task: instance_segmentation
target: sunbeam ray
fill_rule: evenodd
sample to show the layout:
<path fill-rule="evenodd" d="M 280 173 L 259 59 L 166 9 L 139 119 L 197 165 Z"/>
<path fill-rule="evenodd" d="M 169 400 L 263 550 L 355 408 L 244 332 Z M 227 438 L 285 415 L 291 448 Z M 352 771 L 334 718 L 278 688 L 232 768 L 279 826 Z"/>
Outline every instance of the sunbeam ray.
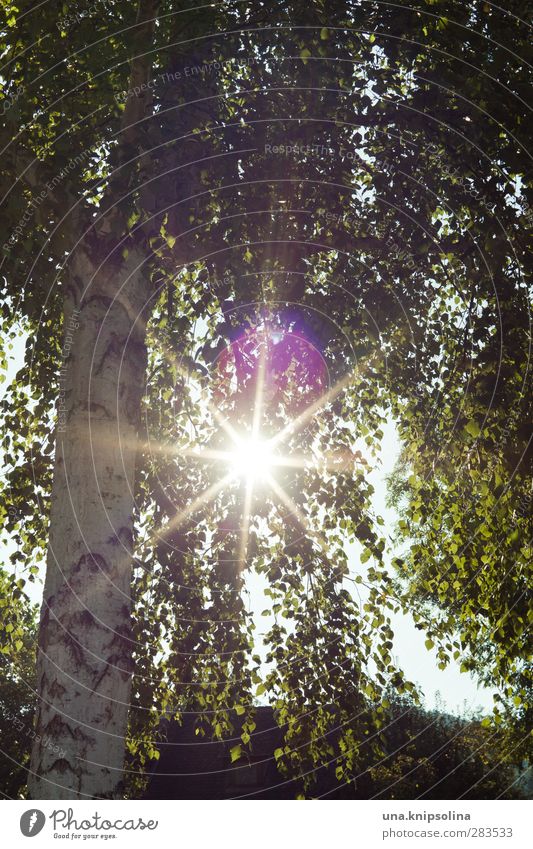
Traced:
<path fill-rule="evenodd" d="M 199 508 L 213 499 L 230 481 L 234 477 L 234 473 L 230 472 L 224 477 L 210 486 L 209 488 L 196 498 L 189 505 L 174 516 L 164 528 L 159 530 L 159 536 L 165 536 L 179 528 L 182 523 L 196 512 Z"/>
<path fill-rule="evenodd" d="M 186 380 L 190 381 L 200 395 L 202 394 L 203 402 L 215 420 L 235 444 L 238 440 L 238 435 L 228 419 L 223 416 L 215 405 L 205 395 L 203 388 L 192 374 L 180 364 L 175 354 L 164 348 L 164 355 L 175 369 L 178 374 Z"/>
<path fill-rule="evenodd" d="M 170 534 L 231 483 L 240 478 L 244 491 L 238 549 L 238 562 L 241 568 L 247 559 L 254 492 L 258 481 L 268 486 L 301 525 L 303 532 L 311 536 L 327 557 L 327 546 L 321 535 L 312 530 L 305 515 L 272 474 L 276 468 L 303 469 L 311 474 L 340 473 L 353 468 L 358 459 L 358 452 L 348 451 L 285 455 L 274 450 L 290 436 L 298 432 L 322 409 L 338 397 L 341 392 L 361 374 L 360 369 L 348 373 L 271 438 L 263 440 L 262 433 L 268 352 L 268 338 L 264 337 L 258 349 L 251 428 L 240 434 L 209 398 L 202 397 L 206 410 L 230 439 L 227 449 L 216 449 L 193 444 L 188 446 L 153 444 L 145 447 L 170 456 L 192 458 L 207 463 L 213 462 L 226 465 L 229 471 L 169 520 L 168 525 L 159 532 L 164 536 Z M 201 388 L 193 376 L 170 356 L 179 374 L 191 382 L 193 391 L 201 392 Z M 359 453 L 359 461 L 365 463 Z"/>
<path fill-rule="evenodd" d="M 242 519 L 241 524 L 240 543 L 238 560 L 239 568 L 243 568 L 247 559 L 249 536 L 249 529 L 254 483 L 253 477 L 249 476 L 246 480 Z"/>
<path fill-rule="evenodd" d="M 297 432 L 321 409 L 322 409 L 339 395 L 354 378 L 354 373 L 349 373 L 342 378 L 332 387 L 304 410 L 299 416 L 291 421 L 273 437 L 272 442 L 274 447 L 278 445 L 290 436 Z"/>

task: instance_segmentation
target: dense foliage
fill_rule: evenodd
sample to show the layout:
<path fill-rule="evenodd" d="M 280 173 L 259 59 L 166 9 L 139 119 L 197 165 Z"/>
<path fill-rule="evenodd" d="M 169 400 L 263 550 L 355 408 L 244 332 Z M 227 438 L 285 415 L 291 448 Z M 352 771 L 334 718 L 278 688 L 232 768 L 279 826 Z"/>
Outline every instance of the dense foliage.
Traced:
<path fill-rule="evenodd" d="M 69 253 L 80 239 L 105 262 L 121 266 L 133 246 L 145 250 L 147 286 L 152 306 L 136 498 L 134 697 L 129 742 L 132 775 L 156 754 L 157 726 L 163 713 L 197 712 L 200 733 L 227 734 L 233 707 L 247 717 L 236 759 L 253 744 L 254 701 L 268 697 L 286 731 L 282 763 L 295 773 L 335 757 L 341 782 L 357 771 L 360 743 L 387 722 L 387 690 L 413 691 L 394 658 L 390 610 L 411 611 L 444 669 L 452 656 L 499 691 L 494 721 L 509 731 L 507 757 L 518 762 L 528 729 L 527 592 L 531 547 L 531 445 L 530 290 L 527 286 L 526 228 L 532 216 L 526 92 L 529 49 L 524 3 L 463 3 L 435 0 L 414 6 L 373 2 L 231 2 L 193 8 L 173 0 L 151 5 L 158 18 L 153 45 L 145 44 L 132 4 L 110 1 L 70 21 L 61 2 L 34 5 L 17 0 L 2 23 L 2 215 L 5 226 L 1 303 L 4 339 L 27 333 L 25 364 L 7 391 L 1 407 L 5 459 L 3 528 L 17 546 L 11 559 L 16 572 L 5 602 L 36 577 L 46 546 L 56 404 L 65 357 L 63 312 Z M 283 453 L 314 457 L 314 468 L 285 468 L 276 476 L 292 507 L 268 490 L 253 502 L 245 565 L 239 548 L 246 487 L 234 483 L 192 515 L 181 516 L 198 495 L 217 483 L 224 471 L 190 455 L 195 444 L 216 452 L 225 444 L 220 413 L 237 428 L 250 428 L 261 357 L 267 357 L 263 430 L 274 435 L 341 380 L 343 388 L 284 442 Z M 396 420 L 404 451 L 390 488 L 402 517 L 393 543 L 373 509 L 369 474 L 390 416 Z M 258 639 L 246 592 L 259 584 L 267 594 L 266 632 Z M 152 64 L 152 87 L 130 92 L 129 61 L 142 53 Z M 148 108 L 126 140 L 121 137 L 121 115 L 137 100 Z M 12 659 L 13 645 L 3 625 L 3 657 Z M 334 752 L 325 734 L 342 727 Z M 335 470 L 324 460 L 331 454 L 344 458 Z M 352 542 L 360 562 L 346 552 Z"/>

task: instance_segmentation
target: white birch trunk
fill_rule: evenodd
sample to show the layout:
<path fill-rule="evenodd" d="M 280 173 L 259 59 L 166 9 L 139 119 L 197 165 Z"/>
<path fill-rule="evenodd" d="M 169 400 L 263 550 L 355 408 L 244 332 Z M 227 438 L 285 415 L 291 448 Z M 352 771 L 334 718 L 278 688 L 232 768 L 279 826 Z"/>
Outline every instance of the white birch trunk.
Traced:
<path fill-rule="evenodd" d="M 110 270 L 91 282 L 94 266 L 86 254 L 80 251 L 73 268 L 77 288 L 88 286 L 75 318 L 80 327 L 71 331 L 73 341 L 67 367 L 66 422 L 58 428 L 47 569 L 39 639 L 37 738 L 32 753 L 29 787 L 33 799 L 112 798 L 120 796 L 131 680 L 130 593 L 132 574 L 132 523 L 137 431 L 145 370 L 145 327 L 143 318 L 146 290 L 140 253 L 132 250 L 124 266 Z"/>
<path fill-rule="evenodd" d="M 38 707 L 28 786 L 32 799 L 114 798 L 122 796 L 122 780 L 132 671 L 131 602 L 134 487 L 139 417 L 145 376 L 145 339 L 149 276 L 143 264 L 147 254 L 128 240 L 129 253 L 125 261 L 117 261 L 117 250 L 99 267 L 115 234 L 117 242 L 127 230 L 128 207 L 121 211 L 120 201 L 137 166 L 131 165 L 111 175 L 99 228 L 101 243 L 93 230 L 94 260 L 84 248 L 77 248 L 70 260 L 71 294 L 79 311 L 67 368 L 66 416 L 57 433 L 46 578 L 40 624 L 37 673 Z M 142 153 L 141 120 L 152 112 L 151 71 L 152 56 L 148 48 L 152 41 L 159 0 L 137 0 L 137 26 L 131 42 L 130 89 L 142 92 L 126 101 L 118 147 L 119 166 L 131 160 L 133 152 Z M 65 307 L 65 329 L 68 334 L 73 307 Z"/>

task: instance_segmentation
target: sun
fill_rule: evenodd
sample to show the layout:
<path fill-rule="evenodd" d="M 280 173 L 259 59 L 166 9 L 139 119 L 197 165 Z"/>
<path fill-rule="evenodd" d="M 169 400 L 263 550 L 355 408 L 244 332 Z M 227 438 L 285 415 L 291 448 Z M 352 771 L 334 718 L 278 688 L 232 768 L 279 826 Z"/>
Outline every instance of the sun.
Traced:
<path fill-rule="evenodd" d="M 233 475 L 254 482 L 264 481 L 271 476 L 273 468 L 276 464 L 276 458 L 271 442 L 255 437 L 238 439 L 228 454 L 228 464 Z"/>
<path fill-rule="evenodd" d="M 246 564 L 251 521 L 257 495 L 261 500 L 267 493 L 279 510 L 292 516 L 306 533 L 310 534 L 324 550 L 324 543 L 320 533 L 312 529 L 305 513 L 283 487 L 275 474 L 280 468 L 302 470 L 310 474 L 322 474 L 324 470 L 334 474 L 352 467 L 358 452 L 330 452 L 319 457 L 315 450 L 306 454 L 295 454 L 290 445 L 293 437 L 304 429 L 341 393 L 354 382 L 357 372 L 350 370 L 332 386 L 314 397 L 278 430 L 267 438 L 262 435 L 267 359 L 267 346 L 263 345 L 259 352 L 257 365 L 251 419 L 246 430 L 239 432 L 214 403 L 207 401 L 207 409 L 227 439 L 225 449 L 196 445 L 186 448 L 174 448 L 172 452 L 209 463 L 221 464 L 225 469 L 225 473 L 173 516 L 164 529 L 165 534 L 170 534 L 217 497 L 224 489 L 238 481 L 243 490 L 238 563 Z"/>

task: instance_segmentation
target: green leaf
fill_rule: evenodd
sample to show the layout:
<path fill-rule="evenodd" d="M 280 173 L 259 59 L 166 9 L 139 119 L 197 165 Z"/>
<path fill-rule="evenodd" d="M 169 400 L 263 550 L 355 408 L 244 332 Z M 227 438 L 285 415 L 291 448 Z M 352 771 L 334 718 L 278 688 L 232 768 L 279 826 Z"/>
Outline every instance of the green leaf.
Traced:
<path fill-rule="evenodd" d="M 470 435 L 475 438 L 479 436 L 481 432 L 479 425 L 473 419 L 465 425 L 464 430 Z"/>

